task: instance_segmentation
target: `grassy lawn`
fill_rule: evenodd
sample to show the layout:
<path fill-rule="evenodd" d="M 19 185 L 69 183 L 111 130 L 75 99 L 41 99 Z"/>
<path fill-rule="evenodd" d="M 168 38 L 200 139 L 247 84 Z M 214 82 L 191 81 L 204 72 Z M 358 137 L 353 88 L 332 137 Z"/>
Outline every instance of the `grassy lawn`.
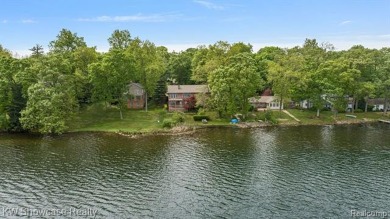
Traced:
<path fill-rule="evenodd" d="M 348 122 L 346 121 L 356 122 L 366 120 L 368 120 L 389 119 L 389 116 L 384 116 L 383 113 L 379 112 L 355 113 L 353 114 L 351 113 L 339 113 L 335 119 L 333 112 L 329 111 L 321 111 L 320 113 L 320 117 L 316 117 L 316 112 L 314 111 L 306 110 L 292 109 L 288 109 L 288 113 L 289 112 L 300 120 L 302 124 L 331 124 L 336 122 L 337 121 L 343 121 Z M 356 116 L 356 118 L 352 118 L 345 116 L 347 115 L 352 115 Z"/>
<path fill-rule="evenodd" d="M 123 109 L 123 120 L 120 119 L 119 109 L 112 107 L 105 107 L 101 104 L 96 104 L 82 109 L 69 121 L 69 131 L 93 131 L 116 132 L 120 131 L 127 132 L 151 132 L 164 130 L 163 125 L 163 120 L 172 118 L 175 113 L 169 113 L 161 108 L 150 109 L 147 113 L 143 110 L 135 110 Z M 340 113 L 335 120 L 333 113 L 329 111 L 322 111 L 319 118 L 316 117 L 316 112 L 307 110 L 289 109 L 290 113 L 300 120 L 302 125 L 319 124 L 333 124 L 336 122 L 356 122 L 369 120 L 390 119 L 389 115 L 385 116 L 380 112 L 358 113 L 353 114 L 356 118 L 345 117 L 346 113 Z M 206 124 L 193 120 L 194 113 L 185 113 L 183 125 L 191 127 L 224 126 L 232 126 L 229 118 L 218 118 L 217 112 L 205 112 L 212 119 Z M 284 113 L 277 111 L 272 111 L 273 117 L 277 119 L 280 124 L 300 124 Z M 251 112 L 247 118 L 247 122 L 257 122 L 260 118 L 264 118 L 265 112 Z"/>
<path fill-rule="evenodd" d="M 161 123 L 164 118 L 166 114 L 163 109 L 154 109 L 147 112 L 140 110 L 133 110 L 123 109 L 123 118 L 121 121 L 119 111 L 117 108 L 111 107 L 106 108 L 101 105 L 93 105 L 80 110 L 80 112 L 70 121 L 69 125 L 70 131 L 105 131 L 114 132 L 118 131 L 135 132 L 148 132 L 162 129 L 162 125 Z"/>
<path fill-rule="evenodd" d="M 105 108 L 102 104 L 95 104 L 95 105 L 89 106 L 80 110 L 78 114 L 74 116 L 68 124 L 69 126 L 69 131 L 97 131 L 116 132 L 120 131 L 129 132 L 151 132 L 164 130 L 162 123 L 164 119 L 168 119 L 172 117 L 174 113 L 167 113 L 163 108 L 151 109 L 146 112 L 143 110 L 137 110 L 123 109 L 123 120 L 120 119 L 120 114 L 119 109 L 112 107 Z M 192 127 L 197 126 L 229 125 L 229 119 L 218 119 L 216 113 L 212 112 L 206 113 L 212 120 L 205 124 L 193 120 L 194 113 L 188 113 L 184 114 L 185 120 L 184 125 Z"/>

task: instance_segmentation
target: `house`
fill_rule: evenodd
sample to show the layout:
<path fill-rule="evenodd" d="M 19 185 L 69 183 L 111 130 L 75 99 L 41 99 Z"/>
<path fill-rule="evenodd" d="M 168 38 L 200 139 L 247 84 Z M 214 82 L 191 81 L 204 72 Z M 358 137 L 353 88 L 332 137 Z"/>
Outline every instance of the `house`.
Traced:
<path fill-rule="evenodd" d="M 367 104 L 373 106 L 373 111 L 383 111 L 385 107 L 385 99 L 383 98 L 375 98 L 371 99 L 368 99 L 367 103 L 369 103 Z M 390 110 L 390 106 L 388 102 L 387 105 L 388 110 Z"/>
<path fill-rule="evenodd" d="M 184 111 L 188 110 L 186 109 L 188 104 L 187 99 L 191 97 L 195 97 L 196 94 L 203 93 L 209 93 L 209 90 L 207 85 L 168 85 L 167 93 L 168 99 L 168 110 L 171 111 Z"/>
<path fill-rule="evenodd" d="M 270 110 L 280 109 L 280 101 L 278 97 L 274 96 L 260 96 L 256 97 L 253 97 L 249 98 L 249 102 L 255 109 L 259 110 L 272 109 Z M 281 108 L 282 110 L 283 108 L 283 102 Z"/>
<path fill-rule="evenodd" d="M 142 85 L 138 83 L 130 83 L 128 86 L 128 92 L 126 92 L 127 96 L 128 96 L 127 107 L 130 109 L 140 109 L 144 108 L 146 95 L 145 91 Z"/>

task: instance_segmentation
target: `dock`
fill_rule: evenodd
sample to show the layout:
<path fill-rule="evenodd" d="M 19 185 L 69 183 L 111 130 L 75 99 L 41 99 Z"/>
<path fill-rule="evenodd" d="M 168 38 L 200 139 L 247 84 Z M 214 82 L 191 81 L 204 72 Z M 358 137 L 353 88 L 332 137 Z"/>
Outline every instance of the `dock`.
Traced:
<path fill-rule="evenodd" d="M 390 124 L 390 120 L 385 120 L 379 119 L 379 122 L 387 123 Z"/>

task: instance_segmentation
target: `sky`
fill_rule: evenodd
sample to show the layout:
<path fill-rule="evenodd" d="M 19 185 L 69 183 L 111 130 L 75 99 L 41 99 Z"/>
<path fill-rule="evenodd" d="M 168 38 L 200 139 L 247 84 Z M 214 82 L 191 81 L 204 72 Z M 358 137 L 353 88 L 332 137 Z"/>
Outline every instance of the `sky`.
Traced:
<path fill-rule="evenodd" d="M 390 47 L 390 0 L 224 0 L 74 0 L 1 0 L 0 15 L 0 44 L 4 47 L 21 56 L 30 54 L 29 48 L 37 44 L 43 45 L 47 52 L 49 42 L 55 40 L 62 27 L 69 30 L 84 38 L 88 46 L 96 46 L 99 51 L 107 51 L 109 47 L 107 40 L 115 29 L 128 30 L 132 36 L 151 41 L 158 46 L 165 46 L 171 51 L 180 51 L 191 47 L 213 44 L 220 40 L 232 43 L 238 42 L 251 43 L 255 52 L 265 46 L 278 46 L 284 48 L 302 45 L 306 38 L 315 39 L 319 42 L 328 42 L 334 45 L 337 50 L 344 50 L 359 44 L 369 48 Z"/>

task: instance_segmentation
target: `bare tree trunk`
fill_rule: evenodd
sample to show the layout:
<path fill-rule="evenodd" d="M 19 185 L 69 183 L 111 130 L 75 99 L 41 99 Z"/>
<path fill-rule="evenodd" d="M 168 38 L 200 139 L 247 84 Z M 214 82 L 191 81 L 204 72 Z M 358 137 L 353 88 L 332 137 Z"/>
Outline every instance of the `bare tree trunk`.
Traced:
<path fill-rule="evenodd" d="M 317 110 L 317 115 L 316 113 L 317 117 L 319 117 L 320 113 L 320 109 L 318 107 Z"/>
<path fill-rule="evenodd" d="M 280 103 L 279 110 L 281 113 L 282 108 L 283 100 L 282 94 L 280 98 Z"/>
<path fill-rule="evenodd" d="M 358 105 L 359 101 L 356 97 L 355 106 L 355 110 L 359 109 L 358 108 Z"/>
<path fill-rule="evenodd" d="M 364 112 L 367 113 L 368 109 L 368 97 L 363 98 L 365 99 L 365 108 Z"/>
<path fill-rule="evenodd" d="M 145 92 L 145 97 L 146 95 L 145 102 L 145 110 L 147 113 L 148 109 L 148 99 L 147 92 Z"/>
<path fill-rule="evenodd" d="M 383 113 L 386 114 L 387 114 L 388 103 L 388 99 L 387 95 L 384 99 L 384 109 Z"/>
<path fill-rule="evenodd" d="M 354 107 L 355 109 L 354 105 L 355 101 L 355 97 L 353 97 L 351 109 L 351 113 L 354 113 Z M 349 104 L 349 99 L 348 101 L 348 106 Z"/>

